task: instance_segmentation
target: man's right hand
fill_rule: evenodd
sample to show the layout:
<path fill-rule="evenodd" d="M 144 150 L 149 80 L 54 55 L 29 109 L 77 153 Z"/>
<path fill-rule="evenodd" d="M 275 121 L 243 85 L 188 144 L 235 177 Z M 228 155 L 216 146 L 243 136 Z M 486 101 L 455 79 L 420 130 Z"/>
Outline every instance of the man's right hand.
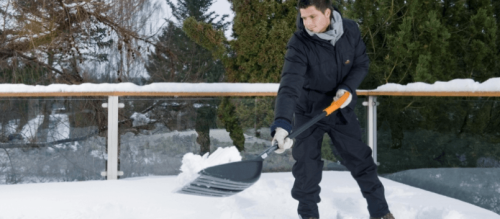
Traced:
<path fill-rule="evenodd" d="M 289 133 L 287 131 L 282 128 L 278 127 L 277 129 L 276 127 L 276 132 L 272 141 L 272 145 L 274 145 L 276 141 L 278 145 L 278 149 L 274 152 L 280 154 L 284 152 L 286 150 L 292 147 L 293 143 L 293 140 L 287 137 Z"/>
<path fill-rule="evenodd" d="M 334 101 L 338 101 L 346 92 L 348 92 L 347 90 L 343 89 L 339 89 L 337 92 L 335 98 L 334 96 Z M 340 107 L 340 108 L 344 108 L 348 105 L 349 105 L 352 100 L 352 96 L 350 93 L 347 99 Z"/>

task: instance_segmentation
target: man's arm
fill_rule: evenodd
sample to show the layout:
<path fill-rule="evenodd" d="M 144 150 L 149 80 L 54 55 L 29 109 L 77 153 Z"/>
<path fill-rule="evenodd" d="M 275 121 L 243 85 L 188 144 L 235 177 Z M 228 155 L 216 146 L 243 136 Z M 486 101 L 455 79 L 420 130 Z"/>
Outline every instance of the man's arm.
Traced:
<path fill-rule="evenodd" d="M 351 29 L 355 38 L 355 53 L 354 57 L 353 64 L 350 71 L 344 78 L 342 82 L 339 86 L 339 89 L 344 89 L 351 92 L 355 92 L 368 73 L 369 65 L 369 58 L 366 52 L 366 46 L 361 37 L 361 34 L 358 26 L 353 21 L 349 21 L 354 23 Z"/>
<path fill-rule="evenodd" d="M 281 127 L 290 133 L 292 128 L 291 121 L 295 110 L 295 106 L 300 96 L 302 87 L 304 82 L 304 76 L 307 70 L 307 56 L 299 49 L 293 46 L 294 41 L 294 37 L 292 37 L 287 48 L 284 65 L 282 70 L 282 74 L 275 107 L 275 121 L 271 127 L 271 134 L 274 135 L 274 132 L 277 127 Z"/>

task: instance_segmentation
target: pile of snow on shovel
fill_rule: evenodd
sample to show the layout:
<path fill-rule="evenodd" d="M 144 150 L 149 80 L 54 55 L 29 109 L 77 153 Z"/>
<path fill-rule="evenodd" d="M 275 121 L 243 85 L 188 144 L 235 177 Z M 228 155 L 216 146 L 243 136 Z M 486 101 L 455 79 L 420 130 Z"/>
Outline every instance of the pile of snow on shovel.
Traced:
<path fill-rule="evenodd" d="M 177 186 L 174 191 L 178 191 L 179 190 L 194 180 L 199 176 L 198 172 L 204 169 L 209 167 L 228 163 L 241 161 L 242 159 L 240 153 L 234 145 L 230 147 L 220 147 L 215 150 L 212 154 L 206 153 L 202 156 L 191 153 L 187 153 L 183 156 L 182 163 L 180 168 L 181 172 L 176 178 Z"/>

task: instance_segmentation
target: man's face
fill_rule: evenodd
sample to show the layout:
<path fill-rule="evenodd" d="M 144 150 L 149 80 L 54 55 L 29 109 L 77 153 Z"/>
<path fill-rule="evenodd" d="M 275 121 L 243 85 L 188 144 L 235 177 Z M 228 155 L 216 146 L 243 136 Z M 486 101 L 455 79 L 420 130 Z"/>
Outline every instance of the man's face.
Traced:
<path fill-rule="evenodd" d="M 328 27 L 330 24 L 330 19 L 331 11 L 330 9 L 326 9 L 324 14 L 314 6 L 310 6 L 304 9 L 300 9 L 301 18 L 303 19 L 304 26 L 310 31 L 316 33 L 320 33 L 325 32 Z"/>

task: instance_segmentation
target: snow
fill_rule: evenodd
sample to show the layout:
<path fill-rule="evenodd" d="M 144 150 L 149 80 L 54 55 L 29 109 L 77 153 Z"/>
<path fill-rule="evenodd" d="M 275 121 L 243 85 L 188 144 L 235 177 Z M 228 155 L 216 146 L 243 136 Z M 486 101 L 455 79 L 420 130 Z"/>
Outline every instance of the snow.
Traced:
<path fill-rule="evenodd" d="M 500 78 L 491 78 L 486 81 L 482 83 L 476 82 L 471 79 L 455 79 L 447 82 L 439 81 L 435 82 L 434 84 L 430 84 L 421 82 L 412 83 L 405 85 L 390 83 L 383 85 L 379 86 L 375 91 L 379 91 L 416 92 L 420 91 L 427 92 L 443 91 L 452 92 L 496 92 L 500 91 Z"/>
<path fill-rule="evenodd" d="M 177 178 L 177 182 L 178 186 L 173 191 L 178 191 L 184 186 L 191 182 L 198 177 L 198 172 L 204 169 L 209 167 L 232 162 L 241 161 L 242 157 L 236 147 L 232 146 L 233 147 L 222 148 L 224 147 L 217 148 L 217 150 L 211 154 L 207 153 L 202 156 L 193 154 L 194 153 L 188 153 L 183 156 L 181 168 L 180 167 L 181 172 Z"/>
<path fill-rule="evenodd" d="M 274 83 L 154 83 L 141 86 L 128 82 L 124 83 L 119 83 L 115 84 L 105 83 L 96 84 L 92 83 L 85 83 L 78 85 L 56 84 L 52 84 L 47 86 L 43 85 L 8 84 L 0 84 L 0 93 L 42 93 L 65 92 L 200 92 L 198 93 L 210 92 L 277 92 L 280 84 Z"/>
<path fill-rule="evenodd" d="M 53 113 L 49 118 L 49 132 L 47 135 L 47 141 L 50 142 L 64 139 L 68 139 L 70 134 L 69 120 L 68 115 L 62 114 L 57 114 Z M 28 121 L 26 125 L 25 124 L 20 132 L 20 135 L 24 143 L 28 143 L 36 140 L 38 130 L 44 119 L 44 115 L 37 115 L 36 117 Z M 11 120 L 9 123 L 8 130 L 6 130 L 6 134 L 11 134 L 15 132 L 17 125 L 15 120 Z M 62 145 L 58 145 L 57 147 L 62 147 Z"/>
<path fill-rule="evenodd" d="M 202 218 L 217 219 L 261 219 L 265 218 L 284 219 L 297 219 L 296 210 L 297 203 L 290 195 L 290 190 L 294 179 L 290 172 L 264 173 L 259 181 L 251 187 L 244 191 L 231 197 L 217 198 L 187 195 L 173 192 L 177 184 L 175 176 L 159 176 L 132 178 L 114 181 L 98 181 L 9 185 L 0 185 L 0 219 L 9 219 L 28 218 L 33 219 L 82 219 L 86 218 L 99 219 L 118 219 L 165 218 L 188 219 Z M 492 212 L 467 203 L 382 178 L 381 179 L 386 189 L 386 195 L 391 210 L 398 219 L 498 219 L 500 216 Z M 369 217 L 366 208 L 366 204 L 355 182 L 348 172 L 323 171 L 322 190 L 322 201 L 319 205 L 321 218 L 354 219 L 365 219 Z"/>
<path fill-rule="evenodd" d="M 30 141 L 34 140 L 35 137 L 39 126 L 41 125 L 44 119 L 44 117 L 43 115 L 39 115 L 29 121 L 23 128 L 20 133 L 26 143 L 30 142 Z"/>
<path fill-rule="evenodd" d="M 10 120 L 5 128 L 6 128 L 5 133 L 7 135 L 9 135 L 15 133 L 17 128 L 20 121 L 19 119 L 14 119 L 16 120 Z M 24 130 L 24 127 L 23 128 Z"/>
<path fill-rule="evenodd" d="M 49 129 L 49 133 L 47 137 L 48 142 L 61 140 L 65 139 L 69 139 L 70 133 L 70 128 L 69 119 L 68 115 L 62 114 L 55 114 L 53 113 L 50 117 Z"/>
<path fill-rule="evenodd" d="M 498 180 L 500 177 L 500 168 L 424 168 L 420 169 L 412 169 L 390 174 L 385 177 L 405 184 L 441 194 L 460 200 L 500 213 L 500 184 Z"/>
<path fill-rule="evenodd" d="M 0 84 L 0 93 L 32 93 L 79 92 L 170 92 L 211 93 L 215 92 L 226 93 L 265 92 L 277 92 L 279 88 L 279 83 L 153 83 L 141 86 L 128 82 L 123 83 L 103 83 L 99 84 L 89 83 L 84 83 L 79 85 L 53 84 L 47 86 L 43 85 L 5 84 Z M 482 83 L 476 82 L 471 79 L 456 79 L 446 82 L 440 81 L 430 84 L 419 82 L 402 85 L 389 83 L 378 87 L 377 89 L 369 91 L 400 92 L 413 92 L 417 91 L 430 92 L 438 91 L 459 92 L 500 92 L 500 78 L 492 78 Z"/>
<path fill-rule="evenodd" d="M 290 192 L 294 180 L 291 172 L 263 173 L 259 181 L 244 191 L 230 197 L 219 198 L 188 195 L 175 192 L 183 185 L 197 175 L 197 171 L 210 166 L 238 161 L 242 159 L 236 148 L 232 146 L 218 149 L 210 155 L 206 154 L 202 156 L 186 153 L 183 158 L 181 167 L 182 173 L 177 176 L 156 176 L 129 178 L 109 181 L 94 181 L 0 185 L 0 219 L 17 219 L 21 218 L 40 219 L 122 219 L 163 218 L 190 219 L 199 218 L 222 219 L 261 219 L 265 218 L 284 219 L 297 219 L 296 208 L 298 203 L 291 197 Z M 499 219 L 500 215 L 493 212 L 462 201 L 413 187 L 381 177 L 381 180 L 385 187 L 385 193 L 392 213 L 400 219 Z M 323 201 L 319 204 L 320 218 L 353 219 L 369 219 L 365 201 L 355 181 L 348 171 L 323 171 L 321 196 Z M 277 159 L 276 155 L 272 154 L 268 159 Z M 441 169 L 442 176 L 446 174 L 445 169 Z"/>
<path fill-rule="evenodd" d="M 134 112 L 132 116 L 129 118 L 133 120 L 133 127 L 136 127 L 146 125 L 151 121 L 147 115 L 142 113 Z"/>

